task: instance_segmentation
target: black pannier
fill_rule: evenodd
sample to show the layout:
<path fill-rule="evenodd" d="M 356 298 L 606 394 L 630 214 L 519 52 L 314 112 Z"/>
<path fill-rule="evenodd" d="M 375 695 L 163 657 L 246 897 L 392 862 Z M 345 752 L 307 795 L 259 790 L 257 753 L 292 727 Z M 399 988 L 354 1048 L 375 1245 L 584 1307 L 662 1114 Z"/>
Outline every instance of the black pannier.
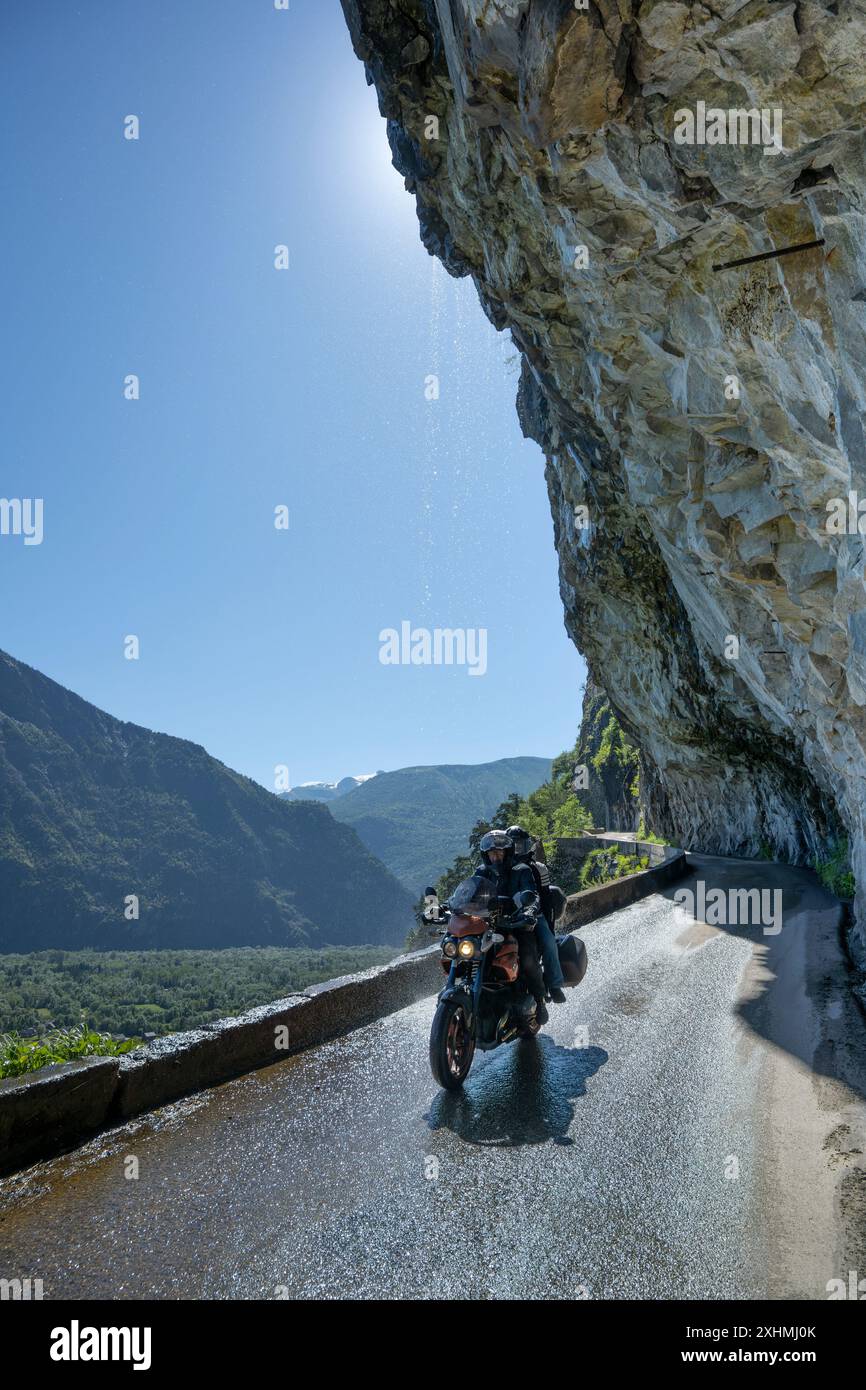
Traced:
<path fill-rule="evenodd" d="M 549 920 L 551 927 L 561 918 L 565 910 L 567 900 L 564 892 L 559 886 L 554 884 L 547 889 L 550 914 Z"/>
<path fill-rule="evenodd" d="M 585 943 L 581 939 L 571 935 L 557 937 L 557 947 L 566 987 L 572 987 L 578 985 L 582 980 L 586 972 L 588 960 Z"/>

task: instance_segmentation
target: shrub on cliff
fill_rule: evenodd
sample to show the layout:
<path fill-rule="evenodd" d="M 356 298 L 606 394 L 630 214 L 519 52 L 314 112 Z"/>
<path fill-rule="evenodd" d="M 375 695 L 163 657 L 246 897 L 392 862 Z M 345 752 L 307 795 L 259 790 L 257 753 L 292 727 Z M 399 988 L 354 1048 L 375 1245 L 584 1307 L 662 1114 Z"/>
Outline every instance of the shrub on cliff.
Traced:
<path fill-rule="evenodd" d="M 649 859 L 645 856 L 641 857 L 622 854 L 613 847 L 599 849 L 591 851 L 583 864 L 580 875 L 580 888 L 585 889 L 601 885 L 649 868 Z"/>
<path fill-rule="evenodd" d="M 824 886 L 839 898 L 848 899 L 853 898 L 856 890 L 856 885 L 850 864 L 848 840 L 843 838 L 837 841 L 826 857 L 816 859 L 814 866 L 817 875 Z"/>

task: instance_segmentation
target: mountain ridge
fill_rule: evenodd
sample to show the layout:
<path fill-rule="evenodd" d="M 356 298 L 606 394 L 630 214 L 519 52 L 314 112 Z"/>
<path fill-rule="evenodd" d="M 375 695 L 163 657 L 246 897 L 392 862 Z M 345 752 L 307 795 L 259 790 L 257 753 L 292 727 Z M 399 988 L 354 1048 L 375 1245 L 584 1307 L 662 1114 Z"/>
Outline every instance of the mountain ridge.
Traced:
<path fill-rule="evenodd" d="M 317 800 L 327 802 L 336 799 L 361 786 L 367 781 L 379 774 L 376 773 L 356 775 L 348 775 L 335 782 L 316 781 L 301 783 L 277 794 L 285 800 Z"/>
<path fill-rule="evenodd" d="M 526 755 L 477 764 L 422 764 L 382 773 L 327 805 L 332 817 L 353 827 L 370 852 L 376 855 L 416 899 L 427 883 L 433 883 L 464 849 L 471 828 L 479 818 L 490 815 L 513 791 L 525 796 L 547 780 L 554 760 Z"/>
<path fill-rule="evenodd" d="M 399 944 L 411 922 L 411 898 L 347 827 L 316 802 L 286 802 L 209 755 L 201 745 L 115 718 L 31 667 L 0 652 L 0 951 L 96 947 L 123 949 L 256 945 Z M 132 897 L 138 899 L 139 918 L 126 919 Z"/>

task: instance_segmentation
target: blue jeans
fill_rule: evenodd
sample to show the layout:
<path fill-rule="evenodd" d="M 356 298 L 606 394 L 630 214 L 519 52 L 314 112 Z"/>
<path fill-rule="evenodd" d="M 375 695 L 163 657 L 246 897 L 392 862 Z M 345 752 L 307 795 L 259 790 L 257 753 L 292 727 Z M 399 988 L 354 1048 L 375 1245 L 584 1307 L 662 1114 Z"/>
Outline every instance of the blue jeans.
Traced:
<path fill-rule="evenodd" d="M 539 951 L 542 959 L 545 983 L 548 991 L 562 987 L 564 983 L 564 978 L 559 959 L 555 936 L 544 915 L 539 914 L 535 930 Z"/>

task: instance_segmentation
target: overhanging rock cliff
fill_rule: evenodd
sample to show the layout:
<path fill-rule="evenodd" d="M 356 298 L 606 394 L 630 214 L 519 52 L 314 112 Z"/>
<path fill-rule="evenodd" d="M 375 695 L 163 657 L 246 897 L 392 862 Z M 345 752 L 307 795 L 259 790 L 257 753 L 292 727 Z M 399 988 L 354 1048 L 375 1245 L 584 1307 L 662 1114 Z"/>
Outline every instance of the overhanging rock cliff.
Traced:
<path fill-rule="evenodd" d="M 866 884 L 864 817 L 866 658 L 862 536 L 857 531 L 856 502 L 866 495 L 866 449 L 861 421 L 866 379 L 866 241 L 863 211 L 866 92 L 866 12 L 861 5 L 714 0 L 712 6 L 665 0 L 586 0 L 587 9 L 558 0 L 342 0 L 355 47 L 378 91 L 395 162 L 417 200 L 422 241 L 454 275 L 471 275 L 490 320 L 510 330 L 524 357 L 518 405 L 522 426 L 544 449 L 567 626 L 642 754 L 643 783 L 653 823 L 692 848 L 807 860 L 840 832 L 849 834 L 856 878 Z M 724 270 L 715 265 L 823 238 L 821 246 Z M 857 493 L 848 530 L 828 530 L 828 504 Z M 693 139 L 722 135 L 724 143 L 690 143 L 681 112 L 691 113 Z M 864 960 L 863 902 L 855 950 Z"/>

